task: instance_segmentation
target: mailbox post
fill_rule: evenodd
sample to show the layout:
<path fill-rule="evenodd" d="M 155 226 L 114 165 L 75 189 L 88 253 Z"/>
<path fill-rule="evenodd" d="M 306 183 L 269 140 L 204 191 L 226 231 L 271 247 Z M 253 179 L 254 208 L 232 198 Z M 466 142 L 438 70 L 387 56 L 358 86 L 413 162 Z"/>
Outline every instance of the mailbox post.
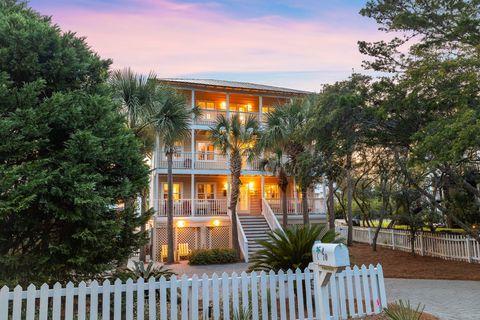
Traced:
<path fill-rule="evenodd" d="M 349 255 L 347 246 L 343 244 L 322 243 L 321 241 L 316 241 L 312 248 L 312 255 L 313 259 L 308 268 L 314 272 L 315 289 L 320 293 L 316 294 L 317 304 L 320 308 L 321 319 L 328 319 L 331 317 L 328 313 L 328 293 L 327 289 L 331 276 L 338 272 L 343 271 L 346 267 L 350 265 Z"/>

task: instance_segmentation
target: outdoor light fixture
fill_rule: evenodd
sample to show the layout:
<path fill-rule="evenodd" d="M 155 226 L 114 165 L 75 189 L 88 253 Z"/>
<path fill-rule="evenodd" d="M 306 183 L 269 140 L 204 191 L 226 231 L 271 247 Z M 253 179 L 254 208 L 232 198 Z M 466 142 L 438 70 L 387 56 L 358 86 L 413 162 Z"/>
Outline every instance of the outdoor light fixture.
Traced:
<path fill-rule="evenodd" d="M 222 101 L 220 105 L 221 109 L 226 109 L 226 102 L 224 101 Z"/>
<path fill-rule="evenodd" d="M 179 220 L 178 222 L 177 220 L 176 226 L 179 228 L 185 227 L 185 221 L 181 220 Z"/>
<path fill-rule="evenodd" d="M 250 181 L 249 183 L 249 187 L 252 191 L 254 189 L 254 185 L 255 185 L 253 181 Z"/>
<path fill-rule="evenodd" d="M 213 225 L 217 227 L 220 226 L 220 221 L 218 220 L 213 220 Z"/>

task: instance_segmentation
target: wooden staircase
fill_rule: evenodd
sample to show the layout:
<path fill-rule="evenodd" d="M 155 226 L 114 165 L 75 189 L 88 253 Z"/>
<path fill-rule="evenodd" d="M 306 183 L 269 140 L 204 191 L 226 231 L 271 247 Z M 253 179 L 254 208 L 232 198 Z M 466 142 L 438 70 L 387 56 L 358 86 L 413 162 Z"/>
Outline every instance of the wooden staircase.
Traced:
<path fill-rule="evenodd" d="M 248 252 L 250 257 L 257 251 L 263 247 L 255 241 L 262 240 L 268 240 L 270 239 L 267 234 L 271 230 L 264 216 L 262 215 L 239 215 L 239 219 L 244 232 L 248 242 Z"/>

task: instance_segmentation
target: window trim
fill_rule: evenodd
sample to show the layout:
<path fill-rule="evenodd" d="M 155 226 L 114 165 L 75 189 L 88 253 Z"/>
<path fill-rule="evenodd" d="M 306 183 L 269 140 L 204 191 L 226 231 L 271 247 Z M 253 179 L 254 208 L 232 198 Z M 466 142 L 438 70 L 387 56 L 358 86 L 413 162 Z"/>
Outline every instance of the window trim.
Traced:
<path fill-rule="evenodd" d="M 217 183 L 215 182 L 196 182 L 195 185 L 195 199 L 202 201 L 215 200 L 217 200 Z M 198 186 L 201 184 L 212 184 L 213 186 L 213 199 L 206 199 L 208 198 L 200 199 L 199 197 Z"/>

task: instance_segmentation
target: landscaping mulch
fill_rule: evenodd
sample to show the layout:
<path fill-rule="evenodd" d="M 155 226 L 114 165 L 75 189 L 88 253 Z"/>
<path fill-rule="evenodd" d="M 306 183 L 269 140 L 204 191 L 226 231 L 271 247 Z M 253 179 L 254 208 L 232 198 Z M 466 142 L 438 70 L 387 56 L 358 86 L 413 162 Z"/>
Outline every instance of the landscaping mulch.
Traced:
<path fill-rule="evenodd" d="M 392 250 L 387 248 L 377 247 L 377 251 L 374 253 L 369 245 L 360 243 L 355 243 L 349 249 L 351 256 L 351 264 L 358 265 L 381 264 L 386 278 L 428 279 L 459 280 L 471 280 L 480 281 L 480 263 L 471 263 L 447 260 L 437 258 L 421 256 L 417 255 L 413 256 L 407 252 Z"/>

